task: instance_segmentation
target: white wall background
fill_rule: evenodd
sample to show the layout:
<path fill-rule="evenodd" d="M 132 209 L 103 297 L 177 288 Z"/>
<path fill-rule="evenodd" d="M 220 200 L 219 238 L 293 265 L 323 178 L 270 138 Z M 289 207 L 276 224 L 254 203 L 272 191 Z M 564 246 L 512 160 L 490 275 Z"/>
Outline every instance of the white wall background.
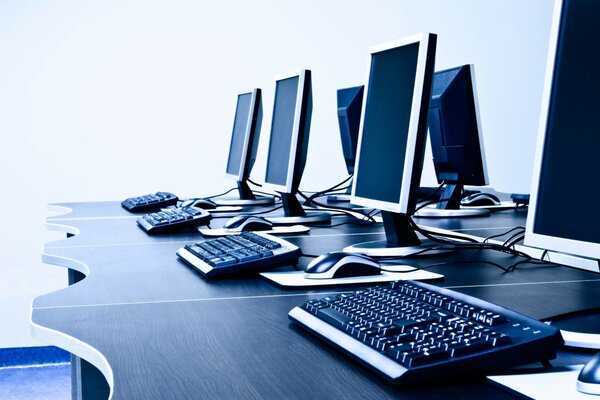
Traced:
<path fill-rule="evenodd" d="M 162 189 L 184 196 L 210 195 L 231 187 L 232 182 L 222 179 L 237 92 L 253 87 L 263 87 L 264 107 L 263 138 L 267 137 L 273 100 L 274 75 L 300 68 L 312 69 L 314 103 L 310 148 L 302 188 L 320 189 L 346 177 L 336 119 L 335 89 L 364 83 L 369 46 L 422 31 L 438 33 L 437 70 L 467 63 L 475 63 L 482 121 L 491 185 L 506 192 L 528 192 L 552 9 L 552 0 L 383 0 L 373 1 L 345 0 L 284 2 L 272 0 L 202 1 L 3 0 L 0 4 L 0 180 L 3 187 L 0 203 L 6 214 L 0 236 L 0 348 L 35 345 L 28 332 L 29 309 L 32 297 L 66 286 L 66 273 L 59 268 L 40 264 L 43 241 L 53 238 L 43 230 L 46 203 L 66 201 L 113 200 Z M 263 139 L 253 179 L 263 180 L 266 143 Z M 424 183 L 433 184 L 432 164 L 427 162 Z M 159 161 L 154 165 L 145 163 L 150 159 Z"/>

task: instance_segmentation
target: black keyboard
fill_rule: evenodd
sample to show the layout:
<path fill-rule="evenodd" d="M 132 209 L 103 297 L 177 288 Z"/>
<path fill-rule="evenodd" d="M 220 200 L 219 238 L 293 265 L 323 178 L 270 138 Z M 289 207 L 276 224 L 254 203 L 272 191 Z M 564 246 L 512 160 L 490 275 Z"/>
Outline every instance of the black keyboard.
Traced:
<path fill-rule="evenodd" d="M 526 316 L 482 300 L 450 290 L 418 282 L 404 282 L 311 300 L 291 310 L 288 315 L 291 320 L 332 344 L 392 382 L 399 384 L 433 381 L 442 378 L 479 374 L 513 366 L 556 358 L 556 350 L 563 342 L 558 330 Z"/>
<path fill-rule="evenodd" d="M 158 193 L 144 195 L 125 199 L 121 203 L 122 207 L 132 212 L 143 212 L 155 210 L 172 205 L 176 205 L 178 201 L 178 197 L 171 193 L 165 192 L 156 192 Z"/>
<path fill-rule="evenodd" d="M 164 233 L 177 231 L 196 227 L 208 224 L 212 217 L 208 211 L 199 208 L 191 207 L 181 207 L 164 210 L 156 213 L 147 214 L 137 220 L 138 225 L 148 233 Z"/>
<path fill-rule="evenodd" d="M 189 244 L 177 251 L 177 255 L 188 264 L 196 269 L 207 277 L 213 277 L 235 273 L 255 271 L 264 271 L 280 266 L 297 264 L 301 251 L 298 247 L 282 239 L 263 233 L 243 232 L 239 234 L 210 239 Z"/>

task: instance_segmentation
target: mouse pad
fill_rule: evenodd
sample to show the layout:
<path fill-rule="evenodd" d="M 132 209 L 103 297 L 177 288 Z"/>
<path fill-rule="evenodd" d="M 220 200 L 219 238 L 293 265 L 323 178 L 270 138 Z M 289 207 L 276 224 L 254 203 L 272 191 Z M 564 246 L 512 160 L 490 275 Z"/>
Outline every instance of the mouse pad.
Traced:
<path fill-rule="evenodd" d="M 559 367 L 547 369 L 540 368 L 536 371 L 531 370 L 522 372 L 515 369 L 513 374 L 506 375 L 488 376 L 487 379 L 511 391 L 519 393 L 533 399 L 598 399 L 598 396 L 588 395 L 578 392 L 576 388 L 576 380 L 583 365 L 575 365 L 577 366 Z"/>
<path fill-rule="evenodd" d="M 279 234 L 300 233 L 304 233 L 309 232 L 310 228 L 302 225 L 295 225 L 291 226 L 276 226 L 269 230 L 259 231 L 264 233 L 277 235 Z M 205 228 L 199 228 L 198 230 L 203 236 L 208 237 L 218 237 L 223 236 L 240 234 L 240 231 L 237 231 L 224 228 L 211 229 Z"/>
<path fill-rule="evenodd" d="M 400 266 L 393 266 L 394 270 L 399 272 L 389 272 L 385 271 L 378 275 L 341 278 L 315 279 L 305 279 L 303 271 L 265 272 L 259 274 L 273 283 L 280 286 L 292 288 L 305 287 L 320 287 L 380 283 L 390 282 L 400 280 L 418 280 L 422 281 L 431 280 L 439 280 L 443 278 L 443 275 L 423 270 L 418 270 L 413 267 L 406 265 Z M 392 267 L 386 265 L 386 269 Z"/>

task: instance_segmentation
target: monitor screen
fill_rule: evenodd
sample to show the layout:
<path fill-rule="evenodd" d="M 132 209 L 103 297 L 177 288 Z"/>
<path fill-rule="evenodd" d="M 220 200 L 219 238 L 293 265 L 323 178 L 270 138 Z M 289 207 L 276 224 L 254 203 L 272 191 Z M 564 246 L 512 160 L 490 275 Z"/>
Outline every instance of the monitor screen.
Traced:
<path fill-rule="evenodd" d="M 276 83 L 275 97 L 268 154 L 265 181 L 270 184 L 282 186 L 287 186 L 288 180 L 288 176 L 292 173 L 293 163 L 290 164 L 290 157 L 296 156 L 292 152 L 292 146 L 295 134 L 294 129 L 298 93 L 299 75 L 285 79 L 279 80 Z"/>
<path fill-rule="evenodd" d="M 595 183 L 598 175 L 600 140 L 600 80 L 598 76 L 600 69 L 600 37 L 597 33 L 598 17 L 600 13 L 600 4 L 596 1 L 580 1 L 568 0 L 563 2 L 553 64 L 552 76 L 547 75 L 548 95 L 542 107 L 540 138 L 538 142 L 537 172 L 534 176 L 534 186 L 532 190 L 533 221 L 528 221 L 529 232 L 547 238 L 531 243 L 531 236 L 527 242 L 544 248 L 579 255 L 600 258 L 600 207 L 597 200 L 600 196 L 600 186 Z"/>
<path fill-rule="evenodd" d="M 407 150 L 409 140 L 411 120 L 419 54 L 419 41 L 372 54 L 368 82 L 366 89 L 362 126 L 353 196 L 357 198 L 369 199 L 387 203 L 400 203 Z"/>
<path fill-rule="evenodd" d="M 238 95 L 237 104 L 232 135 L 230 146 L 228 161 L 227 162 L 226 173 L 230 175 L 240 176 L 241 175 L 244 163 L 244 159 L 247 149 L 248 143 L 248 128 L 251 123 L 250 118 L 250 111 L 252 100 L 252 92 Z"/>

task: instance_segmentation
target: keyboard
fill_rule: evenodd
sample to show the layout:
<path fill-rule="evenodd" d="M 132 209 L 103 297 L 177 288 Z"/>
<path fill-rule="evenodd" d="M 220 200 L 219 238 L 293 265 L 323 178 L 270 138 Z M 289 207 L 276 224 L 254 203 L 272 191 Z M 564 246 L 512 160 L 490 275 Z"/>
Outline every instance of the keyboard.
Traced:
<path fill-rule="evenodd" d="M 122 207 L 132 212 L 150 211 L 177 204 L 178 200 L 178 197 L 171 193 L 165 192 L 156 192 L 158 193 L 144 195 L 125 199 L 121 203 Z"/>
<path fill-rule="evenodd" d="M 138 225 L 147 232 L 152 234 L 157 233 L 164 233 L 171 232 L 207 225 L 213 216 L 207 211 L 199 208 L 191 207 L 180 207 L 165 210 L 158 212 L 145 215 L 137 220 Z"/>
<path fill-rule="evenodd" d="M 293 265 L 297 263 L 301 253 L 300 248 L 282 239 L 260 232 L 242 232 L 241 234 L 231 235 L 188 244 L 177 251 L 177 255 L 184 261 L 207 277 L 214 277 L 236 273 L 267 270 L 284 265 Z"/>
<path fill-rule="evenodd" d="M 563 342 L 558 330 L 526 316 L 482 300 L 450 290 L 418 282 L 400 281 L 384 286 L 310 300 L 290 311 L 288 315 L 291 320 L 338 348 L 393 383 L 400 384 L 430 382 L 452 376 L 478 375 L 508 367 L 556 358 L 556 350 Z"/>

